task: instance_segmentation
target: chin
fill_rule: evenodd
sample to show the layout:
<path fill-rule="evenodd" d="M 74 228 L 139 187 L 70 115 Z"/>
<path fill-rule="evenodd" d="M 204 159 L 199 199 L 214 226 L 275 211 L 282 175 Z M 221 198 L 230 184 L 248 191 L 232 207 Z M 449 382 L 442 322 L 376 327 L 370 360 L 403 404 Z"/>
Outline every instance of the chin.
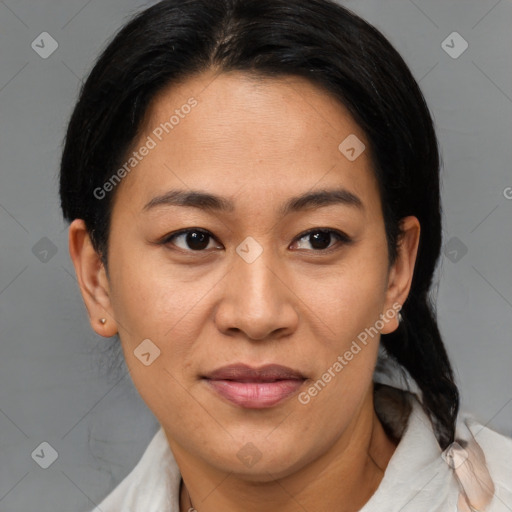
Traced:
<path fill-rule="evenodd" d="M 202 454 L 203 459 L 210 465 L 215 467 L 219 470 L 228 473 L 232 473 L 247 481 L 260 482 L 269 482 L 289 476 L 315 458 L 311 452 L 314 448 L 305 444 L 303 434 L 298 432 L 294 435 L 288 431 L 283 431 L 281 436 L 273 434 L 269 436 L 270 431 L 266 430 L 255 432 L 251 435 L 238 436 L 234 435 L 229 444 L 222 444 L 207 454 Z M 211 447 L 214 441 L 206 442 Z"/>

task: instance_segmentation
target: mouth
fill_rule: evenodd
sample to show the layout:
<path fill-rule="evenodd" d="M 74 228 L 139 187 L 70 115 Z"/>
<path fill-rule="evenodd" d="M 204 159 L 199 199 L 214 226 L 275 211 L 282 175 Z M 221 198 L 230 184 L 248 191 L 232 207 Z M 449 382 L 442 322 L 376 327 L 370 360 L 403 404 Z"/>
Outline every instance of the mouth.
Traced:
<path fill-rule="evenodd" d="M 217 395 L 240 407 L 251 409 L 261 409 L 274 406 L 297 393 L 307 378 L 299 372 L 281 365 L 267 365 L 256 369 L 242 363 L 223 367 L 203 376 L 203 380 Z"/>

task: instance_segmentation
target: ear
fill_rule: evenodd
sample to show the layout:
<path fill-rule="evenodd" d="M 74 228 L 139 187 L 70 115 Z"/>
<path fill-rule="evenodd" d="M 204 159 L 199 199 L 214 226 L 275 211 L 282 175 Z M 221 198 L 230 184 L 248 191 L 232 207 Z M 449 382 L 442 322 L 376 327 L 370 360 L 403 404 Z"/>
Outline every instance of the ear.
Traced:
<path fill-rule="evenodd" d="M 80 289 L 89 317 L 92 328 L 99 336 L 110 337 L 116 334 L 118 330 L 111 305 L 109 284 L 106 272 L 100 256 L 94 248 L 84 221 L 76 218 L 69 227 L 69 251 L 75 270 Z M 99 319 L 105 319 L 104 324 Z"/>
<path fill-rule="evenodd" d="M 398 242 L 397 253 L 397 257 L 389 272 L 384 313 L 387 311 L 395 311 L 394 318 L 390 321 L 386 322 L 384 327 L 381 331 L 382 334 L 387 334 L 392 332 L 397 329 L 398 323 L 397 304 L 401 307 L 407 298 L 411 286 L 420 238 L 420 224 L 417 218 L 412 216 L 401 218 L 401 225 L 402 235 Z"/>

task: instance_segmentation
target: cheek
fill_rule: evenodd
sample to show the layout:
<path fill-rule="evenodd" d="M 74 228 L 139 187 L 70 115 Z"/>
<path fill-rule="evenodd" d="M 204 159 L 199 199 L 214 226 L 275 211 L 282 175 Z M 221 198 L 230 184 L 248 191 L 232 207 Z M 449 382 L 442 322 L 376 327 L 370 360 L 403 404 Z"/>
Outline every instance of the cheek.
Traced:
<path fill-rule="evenodd" d="M 345 405 L 339 411 L 339 420 L 343 418 L 347 410 L 355 407 L 371 381 L 378 351 L 380 336 L 374 325 L 381 312 L 382 299 L 372 286 L 367 286 L 360 281 L 351 283 L 347 281 L 331 293 L 331 307 L 326 306 L 321 311 L 322 322 L 329 325 L 328 335 L 316 338 L 309 348 L 310 354 L 314 354 L 317 362 L 315 366 L 316 374 L 313 384 L 318 383 L 311 391 L 311 396 L 316 396 L 318 390 L 318 399 L 313 408 L 329 407 L 336 403 Z"/>
<path fill-rule="evenodd" d="M 198 361 L 204 360 L 209 348 L 197 341 L 204 339 L 205 328 L 212 327 L 210 314 L 216 285 L 221 279 L 223 274 L 222 268 L 200 275 L 196 272 L 191 272 L 164 262 L 157 262 L 149 257 L 131 258 L 128 251 L 124 251 L 117 272 L 112 277 L 113 306 L 126 363 L 130 369 L 135 385 L 146 402 L 154 411 L 162 403 L 173 402 L 177 408 L 181 400 L 186 407 L 188 394 L 183 394 L 179 383 L 190 383 L 197 372 Z M 144 353 L 139 348 L 146 339 L 151 340 L 150 351 L 154 351 L 159 356 L 147 367 L 136 354 Z"/>
<path fill-rule="evenodd" d="M 173 268 L 169 265 L 158 264 L 147 255 L 131 256 L 129 248 L 122 248 L 118 251 L 112 251 L 112 260 L 117 261 L 111 277 L 112 285 L 111 293 L 112 303 L 116 317 L 120 324 L 120 331 L 126 334 L 125 338 L 138 337 L 142 336 L 160 339 L 178 329 L 183 321 L 188 322 L 188 316 L 193 313 L 195 305 L 200 303 L 201 296 L 205 293 L 206 281 L 187 282 L 179 268 Z"/>
<path fill-rule="evenodd" d="M 179 415 L 174 415 L 173 411 L 183 410 L 190 406 L 190 396 L 182 390 L 182 373 L 185 369 L 185 364 L 191 341 L 198 338 L 198 331 L 202 321 L 197 317 L 201 310 L 201 298 L 204 294 L 205 283 L 188 284 L 179 281 L 177 274 L 170 275 L 165 266 L 158 266 L 149 258 L 133 256 L 129 249 L 118 251 L 111 250 L 112 261 L 117 262 L 111 276 L 111 294 L 113 307 L 125 360 L 136 388 L 151 410 L 159 417 L 172 417 L 172 421 L 179 423 Z M 169 404 L 173 404 L 169 411 L 165 409 Z"/>
<path fill-rule="evenodd" d="M 314 353 L 315 365 L 315 375 L 302 397 L 303 403 L 307 402 L 310 413 L 319 417 L 329 410 L 329 420 L 323 427 L 327 432 L 337 428 L 353 414 L 367 391 L 372 379 L 378 353 L 380 334 L 377 322 L 384 311 L 386 277 L 385 266 L 361 257 L 356 259 L 338 272 L 336 276 L 326 277 L 325 282 L 316 280 L 314 289 L 318 291 L 309 297 L 317 315 L 310 315 L 322 331 L 316 335 L 308 346 L 310 356 Z"/>
<path fill-rule="evenodd" d="M 332 340 L 337 349 L 342 348 L 341 344 L 348 343 L 365 329 L 375 324 L 383 310 L 386 296 L 386 265 L 376 261 L 354 253 L 354 257 L 327 274 L 323 278 L 308 282 L 303 289 L 303 293 L 311 310 L 316 313 L 320 322 L 326 326 L 325 331 L 327 338 Z"/>

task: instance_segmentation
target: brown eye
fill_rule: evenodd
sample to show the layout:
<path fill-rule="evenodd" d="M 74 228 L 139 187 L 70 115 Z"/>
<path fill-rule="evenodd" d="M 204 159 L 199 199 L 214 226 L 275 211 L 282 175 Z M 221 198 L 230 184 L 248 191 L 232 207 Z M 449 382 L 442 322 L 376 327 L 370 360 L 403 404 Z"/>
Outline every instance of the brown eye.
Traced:
<path fill-rule="evenodd" d="M 328 249 L 332 247 L 331 242 L 334 239 L 343 244 L 350 243 L 351 239 L 346 235 L 336 230 L 326 229 L 318 229 L 318 228 L 309 231 L 301 235 L 298 242 L 305 240 L 305 244 L 309 244 L 316 251 L 320 251 Z M 298 247 L 301 249 L 308 249 L 308 247 Z"/>
<path fill-rule="evenodd" d="M 186 251 L 203 251 L 208 248 L 210 241 L 214 239 L 211 234 L 205 231 L 197 229 L 189 229 L 187 230 L 183 230 L 166 237 L 162 243 L 166 245 L 171 244 L 177 246 L 177 247 Z"/>

